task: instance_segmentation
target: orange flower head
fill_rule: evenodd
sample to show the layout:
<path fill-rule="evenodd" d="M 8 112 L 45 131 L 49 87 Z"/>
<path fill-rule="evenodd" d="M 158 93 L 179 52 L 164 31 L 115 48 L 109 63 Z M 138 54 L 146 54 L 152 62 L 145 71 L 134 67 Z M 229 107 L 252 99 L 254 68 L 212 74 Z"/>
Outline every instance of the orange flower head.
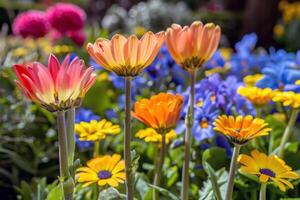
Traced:
<path fill-rule="evenodd" d="M 182 28 L 179 24 L 174 24 L 169 28 L 167 29 L 166 40 L 166 44 L 169 51 L 174 60 L 186 70 L 189 71 L 194 71 L 200 68 L 204 63 L 210 59 L 216 50 L 220 40 L 221 34 L 221 30 L 219 26 L 212 23 L 209 23 L 204 25 L 199 21 L 195 21 L 189 26 L 185 26 Z"/>
<path fill-rule="evenodd" d="M 268 135 L 269 133 L 272 129 L 268 127 L 268 123 L 267 123 L 262 119 L 258 118 L 254 118 L 250 115 L 244 116 L 236 116 L 238 117 L 222 115 L 217 118 L 214 123 L 215 128 L 213 129 L 229 137 L 233 143 L 238 144 L 243 144 L 254 138 L 261 136 Z"/>
<path fill-rule="evenodd" d="M 148 126 L 154 129 L 159 133 L 165 133 L 169 132 L 173 128 L 174 128 L 179 118 L 181 109 L 183 104 L 183 97 L 177 93 L 176 95 L 165 93 L 160 93 L 153 96 L 149 99 L 142 99 L 136 102 L 134 106 L 134 112 L 131 113 L 135 118 L 139 120 Z"/>
<path fill-rule="evenodd" d="M 119 76 L 127 77 L 127 76 L 131 77 L 136 76 L 142 72 L 142 70 L 151 64 L 155 58 L 158 52 L 164 41 L 165 36 L 165 32 L 160 32 L 155 34 L 149 31 L 145 33 L 141 39 L 138 39 L 136 35 L 132 35 L 127 38 L 122 35 L 118 34 L 114 35 L 111 40 L 103 38 L 98 38 L 94 44 L 89 43 L 87 46 L 87 50 L 90 56 L 100 65 L 106 69 L 115 73 Z"/>

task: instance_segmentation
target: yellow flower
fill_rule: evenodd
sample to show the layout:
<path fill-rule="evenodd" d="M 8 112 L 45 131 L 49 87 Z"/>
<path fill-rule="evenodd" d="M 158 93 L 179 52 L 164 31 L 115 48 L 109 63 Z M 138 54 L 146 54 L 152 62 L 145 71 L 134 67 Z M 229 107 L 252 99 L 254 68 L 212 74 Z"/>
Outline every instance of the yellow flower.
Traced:
<path fill-rule="evenodd" d="M 253 150 L 250 156 L 242 154 L 238 157 L 238 161 L 243 165 L 240 169 L 241 173 L 246 173 L 256 175 L 259 177 L 259 181 L 262 183 L 270 182 L 274 182 L 282 191 L 286 191 L 286 186 L 290 188 L 295 188 L 287 179 L 298 179 L 299 175 L 295 172 L 281 159 L 274 155 L 267 156 L 267 155 L 256 150 Z"/>
<path fill-rule="evenodd" d="M 89 122 L 80 122 L 79 124 L 75 124 L 75 131 L 78 135 L 79 136 L 79 140 L 94 141 L 98 141 L 104 139 L 107 135 L 112 134 L 116 134 L 120 133 L 120 126 L 118 125 L 114 125 L 110 122 L 104 119 L 100 121 L 92 120 Z"/>
<path fill-rule="evenodd" d="M 285 31 L 283 25 L 279 24 L 277 24 L 276 26 L 275 24 L 273 31 L 275 35 L 275 36 L 279 37 L 283 36 Z"/>
<path fill-rule="evenodd" d="M 291 106 L 292 108 L 296 108 L 296 109 L 300 108 L 300 94 L 290 91 L 283 92 L 279 91 L 278 91 L 274 93 L 276 94 L 275 95 L 272 100 L 276 102 L 280 102 L 283 103 L 284 106 Z"/>
<path fill-rule="evenodd" d="M 297 85 L 300 85 L 300 80 L 298 80 L 294 83 Z"/>
<path fill-rule="evenodd" d="M 229 137 L 233 143 L 239 144 L 243 144 L 250 140 L 251 139 L 261 136 L 266 135 L 268 135 L 271 130 L 272 129 L 267 127 L 268 125 L 263 119 L 257 118 L 253 118 L 253 117 L 249 115 L 245 116 L 236 116 L 238 117 L 222 115 L 217 118 L 214 123 L 215 128 L 214 129 Z"/>
<path fill-rule="evenodd" d="M 256 83 L 263 78 L 263 74 L 255 74 L 253 75 L 249 75 L 245 77 L 244 78 L 243 80 L 246 86 L 255 86 Z"/>
<path fill-rule="evenodd" d="M 263 106 L 271 101 L 274 96 L 274 92 L 269 88 L 264 88 L 264 89 L 256 87 L 239 87 L 237 91 L 238 94 L 244 97 L 250 101 L 253 105 L 259 107 Z"/>
<path fill-rule="evenodd" d="M 153 142 L 155 143 L 160 142 L 161 144 L 162 139 L 162 135 L 158 133 L 157 132 L 155 129 L 151 128 L 147 128 L 138 131 L 135 136 L 138 138 L 146 140 L 144 141 L 147 142 Z M 176 137 L 176 133 L 173 129 L 166 134 L 166 144 L 169 144 L 173 138 L 174 139 Z"/>
<path fill-rule="evenodd" d="M 100 186 L 103 186 L 108 185 L 113 187 L 117 187 L 120 183 L 124 183 L 125 179 L 125 175 L 124 171 L 125 165 L 123 160 L 121 160 L 121 156 L 117 154 L 115 154 L 111 156 L 110 155 L 106 155 L 101 157 L 97 157 L 92 159 L 87 162 L 87 167 L 81 167 L 77 169 L 77 171 L 76 178 L 79 183 L 84 183 L 82 187 L 85 187 L 91 184 L 96 183 Z"/>

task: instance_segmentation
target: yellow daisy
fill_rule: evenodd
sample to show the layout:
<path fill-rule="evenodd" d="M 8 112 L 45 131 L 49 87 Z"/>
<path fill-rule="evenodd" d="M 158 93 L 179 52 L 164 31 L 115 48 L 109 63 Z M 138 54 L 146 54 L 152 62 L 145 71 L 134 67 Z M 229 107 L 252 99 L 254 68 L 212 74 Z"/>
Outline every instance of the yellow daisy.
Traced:
<path fill-rule="evenodd" d="M 253 174 L 258 176 L 261 183 L 273 182 L 279 187 L 281 191 L 286 191 L 286 186 L 289 188 L 295 188 L 287 179 L 298 179 L 299 175 L 295 172 L 281 159 L 274 155 L 267 156 L 267 155 L 256 150 L 253 150 L 250 156 L 242 154 L 238 157 L 238 162 L 242 164 L 240 171 L 243 173 Z"/>
<path fill-rule="evenodd" d="M 285 91 L 287 92 L 282 91 L 278 91 L 274 93 L 276 94 L 275 95 L 272 100 L 276 102 L 280 102 L 283 103 L 284 106 L 291 106 L 292 108 L 296 108 L 296 109 L 300 108 L 300 93 L 296 93 L 291 91 Z"/>
<path fill-rule="evenodd" d="M 215 128 L 214 129 L 229 137 L 233 143 L 238 144 L 243 144 L 250 140 L 251 139 L 261 136 L 266 135 L 270 134 L 268 133 L 273 129 L 266 127 L 269 125 L 263 119 L 257 118 L 253 118 L 253 117 L 249 115 L 245 116 L 236 116 L 238 117 L 222 115 L 217 118 L 214 123 Z"/>
<path fill-rule="evenodd" d="M 237 91 L 238 94 L 244 97 L 250 101 L 254 106 L 260 107 L 265 105 L 271 101 L 274 96 L 274 92 L 269 88 L 264 88 L 264 89 L 256 87 L 239 87 Z"/>
<path fill-rule="evenodd" d="M 246 86 L 255 86 L 256 83 L 263 78 L 264 75 L 262 74 L 255 74 L 253 75 L 249 75 L 245 77 L 244 78 L 243 80 Z"/>
<path fill-rule="evenodd" d="M 113 156 L 107 155 L 103 156 L 94 158 L 88 161 L 86 167 L 81 167 L 77 169 L 76 180 L 80 183 L 84 183 L 83 187 L 89 186 L 91 184 L 96 183 L 100 186 L 103 186 L 108 185 L 113 187 L 117 187 L 120 183 L 124 183 L 125 179 L 125 175 L 124 171 L 125 165 L 123 160 L 121 160 L 121 156 L 117 154 L 111 155 Z"/>
<path fill-rule="evenodd" d="M 79 136 L 79 140 L 92 141 L 98 141 L 104 139 L 107 135 L 112 134 L 116 134 L 120 133 L 120 127 L 121 126 L 112 124 L 113 123 L 104 119 L 100 121 L 92 120 L 89 122 L 80 122 L 79 124 L 75 124 L 75 131 L 78 135 Z"/>
<path fill-rule="evenodd" d="M 147 128 L 138 131 L 135 136 L 138 138 L 146 140 L 144 141 L 147 142 L 153 142 L 155 143 L 160 142 L 161 144 L 162 139 L 162 135 L 158 133 L 157 132 L 155 129 L 151 128 Z M 173 138 L 174 139 L 176 137 L 176 133 L 173 129 L 166 134 L 166 144 L 169 144 Z"/>

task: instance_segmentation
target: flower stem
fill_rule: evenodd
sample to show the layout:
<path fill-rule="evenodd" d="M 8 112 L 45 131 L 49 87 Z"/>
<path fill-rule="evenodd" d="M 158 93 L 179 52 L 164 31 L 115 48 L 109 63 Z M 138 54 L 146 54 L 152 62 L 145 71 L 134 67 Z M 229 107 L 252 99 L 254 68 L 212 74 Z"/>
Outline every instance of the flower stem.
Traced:
<path fill-rule="evenodd" d="M 281 158 L 283 158 L 284 157 L 285 145 L 288 141 L 290 137 L 291 133 L 292 130 L 294 126 L 297 119 L 299 113 L 299 109 L 293 109 L 289 120 L 288 125 L 287 125 L 282 138 L 281 141 L 279 148 L 278 156 Z"/>
<path fill-rule="evenodd" d="M 95 141 L 94 144 L 94 148 L 93 157 L 97 157 L 99 155 L 100 145 L 100 141 Z"/>
<path fill-rule="evenodd" d="M 59 152 L 59 157 L 60 173 L 60 177 L 62 181 L 63 179 L 62 185 L 63 189 L 64 197 L 65 200 L 72 200 L 73 193 L 74 189 L 74 182 L 69 172 L 68 153 L 67 133 L 66 129 L 65 116 L 65 112 L 63 111 L 58 111 L 57 114 L 57 124 L 58 132 Z"/>
<path fill-rule="evenodd" d="M 261 185 L 259 197 L 259 200 L 266 200 L 266 188 L 267 184 L 266 183 L 262 183 Z"/>
<path fill-rule="evenodd" d="M 125 127 L 124 146 L 124 159 L 125 163 L 126 183 L 126 188 L 127 200 L 132 200 L 134 195 L 133 192 L 134 192 L 133 183 L 131 164 L 131 151 L 130 147 L 131 139 L 131 77 L 125 77 L 125 94 L 126 98 L 125 107 Z"/>
<path fill-rule="evenodd" d="M 166 134 L 164 133 L 163 132 L 162 137 L 161 150 L 159 156 L 159 158 L 157 160 L 155 172 L 155 175 L 153 185 L 158 186 L 160 185 L 161 175 L 164 162 L 166 153 Z M 157 190 L 155 189 L 153 189 L 153 200 L 159 200 L 159 195 Z"/>
<path fill-rule="evenodd" d="M 234 186 L 234 180 L 237 164 L 237 160 L 240 150 L 241 146 L 237 144 L 235 144 L 235 145 L 231 161 L 229 174 L 227 188 L 226 192 L 226 196 L 225 200 L 230 200 L 232 199 L 232 195 Z"/>
<path fill-rule="evenodd" d="M 66 115 L 67 125 L 67 134 L 68 152 L 68 161 L 70 166 L 73 166 L 74 159 L 75 147 L 75 137 L 74 133 L 75 115 L 75 108 L 71 108 L 71 109 L 67 111 Z"/>
<path fill-rule="evenodd" d="M 184 159 L 182 175 L 181 197 L 182 200 L 188 200 L 189 198 L 189 168 L 190 158 L 191 138 L 191 131 L 193 126 L 194 118 L 194 106 L 195 86 L 196 73 L 197 72 L 194 71 L 190 72 L 190 92 L 188 110 L 185 121 L 186 125 L 185 140 Z"/>

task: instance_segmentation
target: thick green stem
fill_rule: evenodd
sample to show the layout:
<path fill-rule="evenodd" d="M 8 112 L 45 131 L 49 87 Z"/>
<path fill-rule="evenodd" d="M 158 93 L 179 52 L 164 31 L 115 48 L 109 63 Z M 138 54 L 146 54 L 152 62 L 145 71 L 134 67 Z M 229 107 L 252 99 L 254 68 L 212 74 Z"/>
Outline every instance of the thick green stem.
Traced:
<path fill-rule="evenodd" d="M 67 111 L 66 115 L 67 125 L 67 134 L 68 152 L 68 161 L 70 166 L 73 166 L 75 150 L 75 137 L 74 133 L 75 117 L 75 108 L 71 108 L 71 109 Z"/>
<path fill-rule="evenodd" d="M 94 144 L 94 148 L 93 157 L 97 157 L 99 155 L 100 147 L 100 141 L 95 141 Z"/>
<path fill-rule="evenodd" d="M 188 110 L 185 121 L 186 125 L 185 140 L 184 159 L 182 175 L 181 197 L 182 200 L 188 200 L 189 198 L 189 168 L 190 158 L 191 138 L 191 131 L 193 126 L 194 118 L 194 106 L 195 86 L 196 73 L 197 72 L 194 71 L 190 72 L 190 92 Z"/>
<path fill-rule="evenodd" d="M 65 112 L 63 111 L 58 111 L 57 114 L 57 124 L 58 132 L 59 152 L 59 157 L 60 173 L 60 177 L 62 181 L 63 179 L 62 185 L 63 189 L 64 197 L 65 200 L 72 200 L 73 193 L 74 189 L 74 182 L 69 172 L 68 153 L 68 147 L 66 126 L 65 119 Z"/>
<path fill-rule="evenodd" d="M 299 113 L 299 109 L 293 109 L 287 126 L 285 130 L 282 138 L 281 141 L 279 148 L 278 156 L 281 158 L 283 158 L 284 157 L 285 145 L 288 141 L 290 137 L 291 133 L 297 119 Z"/>
<path fill-rule="evenodd" d="M 157 160 L 155 172 L 155 175 L 153 185 L 158 186 L 160 186 L 161 175 L 164 163 L 166 152 L 166 136 L 164 132 L 162 135 L 162 137 L 161 150 L 159 156 L 159 158 Z M 159 200 L 159 194 L 157 190 L 155 189 L 153 189 L 153 200 Z"/>
<path fill-rule="evenodd" d="M 266 200 L 266 188 L 267 184 L 266 183 L 262 183 L 261 185 L 259 197 L 259 200 Z"/>
<path fill-rule="evenodd" d="M 237 164 L 237 160 L 240 150 L 241 146 L 237 144 L 235 144 L 235 145 L 231 161 L 229 174 L 227 186 L 226 195 L 225 200 L 232 200 L 232 196 L 234 185 L 234 180 Z"/>
<path fill-rule="evenodd" d="M 133 178 L 131 166 L 131 151 L 130 147 L 131 141 L 131 77 L 125 77 L 125 94 L 126 98 L 125 107 L 125 127 L 124 146 L 124 159 L 125 163 L 126 183 L 126 188 L 127 200 L 132 200 L 134 195 L 134 191 Z"/>

